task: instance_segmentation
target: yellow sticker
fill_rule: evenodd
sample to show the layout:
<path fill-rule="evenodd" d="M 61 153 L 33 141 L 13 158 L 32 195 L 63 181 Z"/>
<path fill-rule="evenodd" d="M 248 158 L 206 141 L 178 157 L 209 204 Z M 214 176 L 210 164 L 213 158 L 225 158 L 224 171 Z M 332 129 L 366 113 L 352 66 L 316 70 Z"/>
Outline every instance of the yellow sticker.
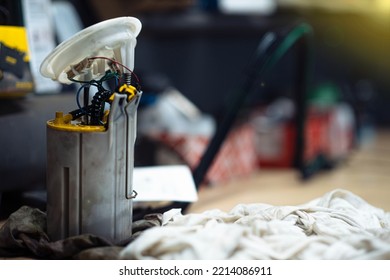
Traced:
<path fill-rule="evenodd" d="M 0 42 L 4 44 L 6 46 L 17 50 L 21 52 L 25 53 L 24 59 L 25 63 L 29 61 L 29 52 L 27 35 L 25 27 L 13 26 L 0 26 Z"/>

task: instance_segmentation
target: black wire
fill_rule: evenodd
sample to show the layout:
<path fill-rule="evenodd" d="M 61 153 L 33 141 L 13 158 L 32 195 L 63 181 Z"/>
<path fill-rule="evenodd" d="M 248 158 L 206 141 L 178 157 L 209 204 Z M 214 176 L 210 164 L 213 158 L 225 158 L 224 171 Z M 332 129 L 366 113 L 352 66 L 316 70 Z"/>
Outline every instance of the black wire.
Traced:
<path fill-rule="evenodd" d="M 83 90 L 83 102 L 84 108 L 87 108 L 89 103 L 89 96 L 90 90 L 90 86 L 85 86 Z M 89 121 L 87 117 L 85 119 L 87 125 L 89 122 Z M 85 112 L 87 112 L 90 110 L 85 110 Z"/>
<path fill-rule="evenodd" d="M 85 115 L 86 115 L 89 110 L 89 106 L 87 107 L 83 107 L 69 112 L 72 116 L 72 120 L 75 120 Z"/>
<path fill-rule="evenodd" d="M 79 109 L 69 112 L 72 116 L 73 121 L 74 120 L 83 116 L 86 115 L 90 116 L 90 125 L 102 125 L 101 119 L 103 115 L 104 109 L 104 104 L 111 95 L 112 92 L 104 87 L 103 83 L 113 79 L 117 80 L 119 75 L 115 72 L 107 71 L 103 77 L 98 80 L 82 81 L 76 80 L 72 78 L 69 78 L 70 81 L 81 83 L 82 85 L 78 91 L 76 95 L 76 99 Z M 91 86 L 97 87 L 97 91 L 93 97 L 90 105 L 88 105 L 89 99 L 89 90 Z M 79 96 L 81 89 L 84 89 L 83 95 L 83 99 L 84 107 L 82 107 L 79 101 Z"/>

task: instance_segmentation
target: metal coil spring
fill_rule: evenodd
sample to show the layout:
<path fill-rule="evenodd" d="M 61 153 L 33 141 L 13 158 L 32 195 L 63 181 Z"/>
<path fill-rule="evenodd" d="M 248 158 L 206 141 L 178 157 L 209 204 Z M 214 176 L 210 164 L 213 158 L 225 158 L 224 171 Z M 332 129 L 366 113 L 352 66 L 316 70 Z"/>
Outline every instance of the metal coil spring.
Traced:
<path fill-rule="evenodd" d="M 128 85 L 131 85 L 131 80 L 132 79 L 131 75 L 132 77 L 131 73 L 124 73 L 123 76 L 123 82 Z"/>

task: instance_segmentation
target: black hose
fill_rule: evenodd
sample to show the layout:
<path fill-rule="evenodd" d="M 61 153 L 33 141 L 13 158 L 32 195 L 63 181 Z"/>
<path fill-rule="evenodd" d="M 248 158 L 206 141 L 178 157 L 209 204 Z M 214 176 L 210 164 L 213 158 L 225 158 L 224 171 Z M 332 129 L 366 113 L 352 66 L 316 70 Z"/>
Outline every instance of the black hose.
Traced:
<path fill-rule="evenodd" d="M 90 123 L 92 125 L 100 125 L 103 116 L 104 110 L 104 105 L 106 101 L 111 95 L 112 93 L 108 90 L 102 89 L 104 90 L 99 90 L 93 97 L 91 103 L 90 107 L 89 105 Z"/>

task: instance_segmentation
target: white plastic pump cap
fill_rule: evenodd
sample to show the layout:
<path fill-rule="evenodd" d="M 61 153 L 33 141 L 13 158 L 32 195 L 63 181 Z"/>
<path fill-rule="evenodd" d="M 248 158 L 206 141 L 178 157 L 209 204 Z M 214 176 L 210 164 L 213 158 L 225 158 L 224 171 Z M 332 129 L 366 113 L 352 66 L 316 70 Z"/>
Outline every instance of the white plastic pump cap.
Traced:
<path fill-rule="evenodd" d="M 68 79 L 67 72 L 71 70 L 71 66 L 79 63 L 86 58 L 95 57 L 107 57 L 115 60 L 132 70 L 134 67 L 134 52 L 136 44 L 136 38 L 141 30 L 142 24 L 136 17 L 120 17 L 101 22 L 84 29 L 60 44 L 45 58 L 40 67 L 40 71 L 42 75 L 65 84 L 69 84 L 73 82 Z M 98 60 L 94 60 L 88 71 L 74 76 L 83 81 L 83 75 L 87 75 L 91 79 L 101 76 L 109 67 L 106 60 L 102 66 L 102 62 Z"/>

